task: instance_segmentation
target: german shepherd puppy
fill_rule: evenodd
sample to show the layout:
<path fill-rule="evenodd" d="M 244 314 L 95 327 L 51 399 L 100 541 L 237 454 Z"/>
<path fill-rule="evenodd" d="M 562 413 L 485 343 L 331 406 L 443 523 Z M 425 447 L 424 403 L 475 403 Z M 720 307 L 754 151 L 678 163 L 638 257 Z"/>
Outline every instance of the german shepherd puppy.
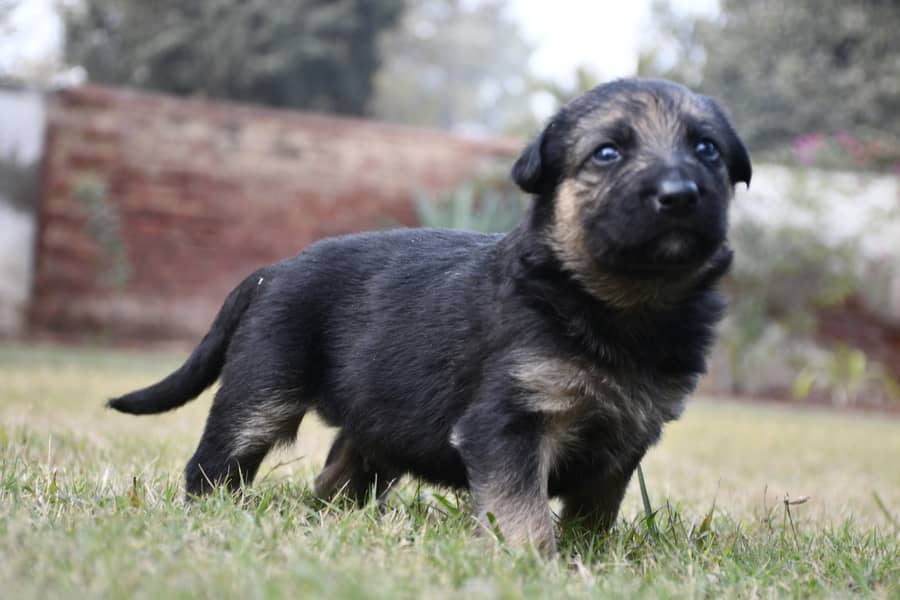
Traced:
<path fill-rule="evenodd" d="M 563 499 L 562 519 L 598 532 L 612 525 L 630 478 L 646 450 L 659 439 L 663 423 L 677 418 L 700 375 L 724 304 L 714 287 L 732 262 L 727 240 L 728 210 L 736 182 L 750 183 L 751 166 L 747 151 L 718 104 L 677 84 L 659 80 L 626 79 L 599 86 L 565 105 L 514 163 L 511 177 L 533 200 L 527 217 L 507 235 L 493 235 L 434 229 L 405 229 L 322 239 L 295 257 L 258 269 L 229 294 L 212 327 L 182 367 L 157 384 L 109 401 L 110 408 L 133 414 L 159 413 L 184 405 L 217 380 L 221 381 L 197 450 L 185 468 L 187 495 L 204 494 L 217 484 L 233 488 L 251 480 L 272 446 L 291 442 L 306 411 L 314 410 L 339 432 L 315 487 L 323 498 L 343 490 L 362 503 L 372 493 L 381 496 L 405 473 L 441 485 L 470 489 L 479 519 L 491 514 L 507 540 L 554 553 L 555 541 L 549 498 Z"/>

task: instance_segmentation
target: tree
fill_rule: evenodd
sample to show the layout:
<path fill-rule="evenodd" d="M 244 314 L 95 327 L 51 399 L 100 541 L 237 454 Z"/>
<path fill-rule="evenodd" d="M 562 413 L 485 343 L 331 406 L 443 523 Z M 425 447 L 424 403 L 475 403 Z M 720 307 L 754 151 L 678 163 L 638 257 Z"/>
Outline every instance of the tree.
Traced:
<path fill-rule="evenodd" d="M 0 0 L 0 34 L 7 35 L 12 32 L 12 26 L 10 22 L 13 10 L 16 6 L 16 3 L 12 0 Z"/>
<path fill-rule="evenodd" d="M 178 0 L 85 0 L 79 5 L 64 12 L 66 30 L 65 51 L 68 62 L 84 66 L 91 81 L 148 88 L 180 95 L 193 95 L 259 103 L 279 107 L 291 107 L 363 115 L 372 94 L 373 76 L 380 64 L 376 45 L 379 35 L 398 21 L 405 0 L 205 0 L 199 3 Z"/>
<path fill-rule="evenodd" d="M 507 15 L 504 0 L 485 0 L 478 2 L 459 0 L 420 0 L 409 6 L 401 26 L 385 35 L 382 45 L 383 66 L 376 79 L 375 114 L 388 120 L 453 129 L 478 129 L 492 131 L 504 131 L 531 115 L 529 80 L 530 50 L 517 23 Z"/>
<path fill-rule="evenodd" d="M 842 0 L 797 0 L 774 2 L 755 0 L 722 0 L 718 17 L 699 18 L 675 14 L 664 2 L 657 2 L 653 46 L 645 51 L 640 62 L 640 74 L 673 77 L 721 99 L 731 110 L 751 150 L 763 151 L 783 147 L 798 135 L 815 132 L 831 135 L 843 131 L 865 140 L 890 144 L 900 138 L 900 119 L 896 118 L 900 95 L 900 4 L 895 0 L 869 0 L 865 2 L 846 2 Z"/>

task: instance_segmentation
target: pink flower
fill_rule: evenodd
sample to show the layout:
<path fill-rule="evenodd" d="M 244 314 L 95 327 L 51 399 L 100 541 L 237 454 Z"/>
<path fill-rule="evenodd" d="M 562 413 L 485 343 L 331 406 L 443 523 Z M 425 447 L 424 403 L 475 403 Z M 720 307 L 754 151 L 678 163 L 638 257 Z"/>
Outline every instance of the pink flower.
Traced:
<path fill-rule="evenodd" d="M 819 153 L 825 145 L 825 137 L 819 133 L 809 133 L 796 136 L 791 142 L 792 150 L 795 160 L 799 163 L 805 165 L 810 165 L 814 163 Z"/>
<path fill-rule="evenodd" d="M 851 135 L 846 130 L 838 130 L 835 135 L 835 137 L 844 150 L 860 162 L 865 161 L 866 157 L 866 150 L 858 139 Z"/>

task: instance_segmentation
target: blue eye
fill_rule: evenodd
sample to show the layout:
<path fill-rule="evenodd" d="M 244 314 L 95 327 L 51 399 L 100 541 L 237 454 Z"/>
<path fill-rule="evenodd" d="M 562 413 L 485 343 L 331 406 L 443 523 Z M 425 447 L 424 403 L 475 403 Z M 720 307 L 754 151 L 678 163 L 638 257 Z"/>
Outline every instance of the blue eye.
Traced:
<path fill-rule="evenodd" d="M 621 158 L 621 154 L 617 148 L 611 144 L 604 144 L 597 148 L 594 153 L 593 156 L 594 161 L 600 163 L 611 163 Z"/>
<path fill-rule="evenodd" d="M 694 150 L 698 157 L 709 162 L 713 162 L 719 159 L 720 155 L 718 148 L 711 140 L 703 139 L 697 143 Z"/>

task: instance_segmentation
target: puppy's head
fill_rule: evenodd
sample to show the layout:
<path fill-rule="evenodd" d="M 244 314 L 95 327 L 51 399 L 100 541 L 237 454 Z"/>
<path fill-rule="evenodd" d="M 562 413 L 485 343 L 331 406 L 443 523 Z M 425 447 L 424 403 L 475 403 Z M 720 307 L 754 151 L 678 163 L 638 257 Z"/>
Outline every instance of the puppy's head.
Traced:
<path fill-rule="evenodd" d="M 561 263 L 593 292 L 616 304 L 634 305 L 683 287 L 677 283 L 697 279 L 698 273 L 727 270 L 731 255 L 726 244 L 728 208 L 736 182 L 750 183 L 751 167 L 748 153 L 720 108 L 714 101 L 668 81 L 631 79 L 602 85 L 568 103 L 554 116 L 541 134 L 526 148 L 513 167 L 513 178 L 524 191 L 537 195 L 535 211 L 548 244 Z"/>

